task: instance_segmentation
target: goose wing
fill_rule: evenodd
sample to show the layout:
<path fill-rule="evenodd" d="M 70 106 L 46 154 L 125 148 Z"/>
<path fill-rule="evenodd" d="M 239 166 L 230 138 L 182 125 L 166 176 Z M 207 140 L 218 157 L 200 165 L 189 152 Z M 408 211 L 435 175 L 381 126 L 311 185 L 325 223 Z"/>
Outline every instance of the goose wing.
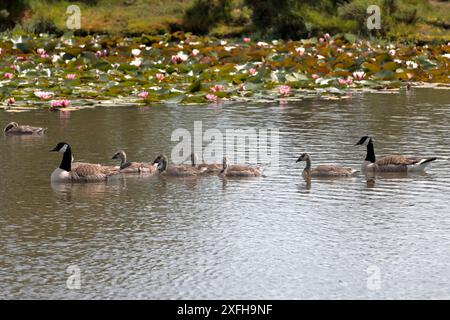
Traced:
<path fill-rule="evenodd" d="M 107 179 L 107 177 L 116 174 L 120 172 L 112 167 L 102 166 L 97 164 L 81 163 L 74 163 L 71 173 L 72 175 L 72 180 L 77 181 L 102 181 Z"/>
<path fill-rule="evenodd" d="M 381 166 L 404 166 L 413 165 L 419 162 L 424 159 L 413 157 L 408 157 L 397 155 L 388 155 L 376 161 L 376 165 Z"/>

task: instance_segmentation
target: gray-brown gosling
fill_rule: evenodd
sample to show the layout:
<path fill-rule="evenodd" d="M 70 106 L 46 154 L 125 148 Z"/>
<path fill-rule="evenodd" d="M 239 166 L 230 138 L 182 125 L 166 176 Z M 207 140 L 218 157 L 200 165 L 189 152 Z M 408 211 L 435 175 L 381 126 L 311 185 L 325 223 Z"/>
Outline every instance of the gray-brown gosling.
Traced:
<path fill-rule="evenodd" d="M 349 177 L 353 175 L 358 172 L 358 171 L 348 167 L 344 167 L 333 165 L 320 165 L 314 168 L 311 167 L 312 162 L 311 157 L 308 153 L 304 153 L 297 159 L 297 163 L 302 161 L 306 161 L 306 166 L 302 174 L 304 178 L 319 177 Z"/>
<path fill-rule="evenodd" d="M 45 129 L 45 128 L 38 127 L 34 127 L 27 125 L 19 125 L 19 124 L 15 122 L 10 122 L 4 129 L 4 134 L 7 135 L 40 135 L 44 133 Z"/>
<path fill-rule="evenodd" d="M 157 164 L 157 169 L 160 174 L 175 177 L 183 177 L 196 176 L 202 174 L 205 169 L 198 169 L 191 165 L 168 165 L 168 158 L 164 155 L 160 155 L 154 160 L 153 164 Z"/>
<path fill-rule="evenodd" d="M 130 162 L 127 161 L 127 157 L 126 153 L 122 150 L 117 151 L 112 158 L 112 159 L 117 160 L 121 161 L 120 162 L 119 168 L 121 173 L 155 173 L 157 169 L 155 165 L 150 163 Z"/>
<path fill-rule="evenodd" d="M 436 160 L 438 158 L 434 157 L 421 158 L 419 157 L 409 157 L 398 155 L 389 155 L 381 158 L 377 160 L 375 155 L 373 142 L 371 136 L 363 136 L 356 145 L 361 145 L 366 146 L 367 150 L 366 157 L 360 169 L 364 172 L 422 172 L 431 162 Z"/>
<path fill-rule="evenodd" d="M 59 152 L 63 153 L 63 158 L 58 168 L 54 170 L 51 176 L 51 182 L 80 182 L 84 183 L 91 182 L 97 182 L 106 181 L 109 177 L 120 173 L 120 171 L 111 167 L 99 165 L 100 164 L 80 163 L 72 163 L 73 161 L 72 151 L 70 145 L 64 142 L 59 142 L 54 148 L 49 151 L 54 152 Z"/>
<path fill-rule="evenodd" d="M 262 171 L 258 168 L 242 165 L 229 165 L 227 162 L 227 158 L 223 156 L 223 160 L 222 169 L 219 174 L 219 176 L 224 177 L 259 177 L 263 176 Z"/>
<path fill-rule="evenodd" d="M 192 166 L 199 170 L 205 175 L 216 175 L 220 173 L 223 168 L 222 164 L 215 163 L 209 164 L 202 163 L 204 164 L 198 164 L 198 157 L 195 153 L 191 153 L 191 162 Z"/>

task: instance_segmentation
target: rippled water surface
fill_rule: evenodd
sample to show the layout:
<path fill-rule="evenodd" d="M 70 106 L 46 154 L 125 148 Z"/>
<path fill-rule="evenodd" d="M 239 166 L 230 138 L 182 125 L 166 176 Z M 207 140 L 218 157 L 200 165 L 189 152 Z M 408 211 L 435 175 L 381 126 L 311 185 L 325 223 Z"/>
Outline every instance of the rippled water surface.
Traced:
<path fill-rule="evenodd" d="M 12 121 L 49 127 L 44 137 L 0 137 L 0 298 L 57 298 L 208 299 L 415 298 L 450 298 L 450 164 L 448 160 L 450 152 L 450 90 L 417 89 L 399 94 L 354 94 L 348 99 L 338 101 L 313 99 L 286 105 L 238 105 L 209 108 L 202 106 L 157 106 L 149 108 L 100 108 L 79 111 L 68 115 L 43 111 L 11 114 L 0 110 L 0 126 Z M 194 121 L 203 120 L 203 129 L 280 128 L 280 170 L 263 178 L 244 180 L 224 180 L 214 176 L 197 179 L 165 179 L 156 177 L 125 177 L 102 184 L 57 186 L 49 182 L 50 173 L 59 165 L 61 155 L 47 152 L 59 141 L 70 142 L 77 160 L 107 163 L 117 149 L 125 148 L 131 160 L 150 161 L 161 152 L 169 154 L 175 143 L 170 140 L 173 129 L 182 128 L 193 131 Z M 294 163 L 300 153 L 307 151 L 312 155 L 313 164 L 337 163 L 358 168 L 365 155 L 365 149 L 354 145 L 365 133 L 373 136 L 377 155 L 394 154 L 437 156 L 438 160 L 430 165 L 426 174 L 411 176 L 380 176 L 369 179 L 362 175 L 341 180 L 313 180 L 310 186 L 300 177 L 304 164 Z M 67 267 L 77 265 L 81 272 L 81 290 L 69 290 L 66 285 Z"/>

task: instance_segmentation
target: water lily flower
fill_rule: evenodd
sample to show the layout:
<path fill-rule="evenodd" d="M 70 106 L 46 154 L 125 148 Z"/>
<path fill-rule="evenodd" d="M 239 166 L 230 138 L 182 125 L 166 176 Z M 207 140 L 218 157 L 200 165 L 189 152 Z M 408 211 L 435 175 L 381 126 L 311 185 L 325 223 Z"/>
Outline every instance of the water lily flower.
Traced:
<path fill-rule="evenodd" d="M 311 78 L 315 80 L 319 78 L 319 75 L 315 74 L 313 74 L 312 73 Z"/>
<path fill-rule="evenodd" d="M 6 102 L 8 106 L 15 104 L 15 102 L 16 102 L 14 97 L 10 97 L 8 98 L 7 98 L 5 102 Z"/>
<path fill-rule="evenodd" d="M 66 77 L 66 79 L 71 80 L 75 79 L 76 78 L 76 74 L 67 74 Z"/>
<path fill-rule="evenodd" d="M 216 95 L 212 94 L 208 94 L 205 96 L 208 101 L 212 102 L 216 102 L 218 99 L 218 97 Z"/>
<path fill-rule="evenodd" d="M 330 37 L 329 33 L 325 33 L 323 37 L 324 39 L 324 40 L 328 41 L 331 37 Z"/>
<path fill-rule="evenodd" d="M 340 85 L 346 85 L 347 83 L 346 79 L 340 78 L 339 77 L 338 81 Z"/>
<path fill-rule="evenodd" d="M 337 48 L 337 50 L 335 50 L 339 53 L 342 53 L 343 51 L 343 49 L 341 48 Z"/>
<path fill-rule="evenodd" d="M 220 45 L 225 46 L 227 43 L 227 41 L 223 40 L 221 40 L 220 43 Z"/>
<path fill-rule="evenodd" d="M 140 67 L 142 63 L 142 58 L 135 58 L 134 60 L 130 62 L 130 65 L 138 67 Z"/>
<path fill-rule="evenodd" d="M 54 94 L 53 92 L 36 91 L 35 90 L 34 95 L 37 97 L 43 100 L 46 100 L 52 98 Z"/>
<path fill-rule="evenodd" d="M 392 49 L 388 51 L 389 55 L 395 56 L 394 55 L 396 54 L 396 50 Z"/>
<path fill-rule="evenodd" d="M 352 74 L 355 79 L 359 81 L 363 79 L 364 79 L 365 75 L 366 76 L 365 72 L 361 71 L 354 71 L 356 72 L 352 72 L 354 73 Z"/>
<path fill-rule="evenodd" d="M 296 50 L 295 51 L 301 56 L 303 56 L 303 55 L 305 52 L 305 48 L 303 47 L 298 47 L 294 49 Z"/>
<path fill-rule="evenodd" d="M 192 51 L 192 55 L 195 56 L 196 56 L 201 52 L 197 49 L 193 49 Z"/>
<path fill-rule="evenodd" d="M 146 99 L 148 97 L 149 93 L 150 92 L 144 91 L 143 91 L 139 93 L 138 96 L 139 97 L 143 99 Z"/>
<path fill-rule="evenodd" d="M 224 86 L 222 85 L 215 85 L 210 88 L 211 92 L 219 92 L 224 90 Z"/>
<path fill-rule="evenodd" d="M 2 54 L 3 50 L 4 49 L 0 48 L 0 56 Z"/>
<path fill-rule="evenodd" d="M 184 62 L 188 60 L 188 55 L 187 55 L 180 51 L 180 52 L 177 53 L 177 55 L 173 55 L 171 58 L 172 63 L 176 64 Z"/>
<path fill-rule="evenodd" d="M 6 72 L 5 74 L 4 72 L 4 78 L 8 79 L 12 79 L 14 77 L 13 73 Z"/>
<path fill-rule="evenodd" d="M 325 42 L 325 39 L 321 37 L 320 39 L 319 37 L 319 42 L 321 43 Z"/>
<path fill-rule="evenodd" d="M 244 37 L 243 40 L 246 44 L 247 43 L 251 42 L 251 38 L 248 37 Z"/>
<path fill-rule="evenodd" d="M 291 89 L 291 87 L 287 85 L 281 85 L 279 88 L 279 93 L 282 95 L 288 95 L 290 93 Z"/>
<path fill-rule="evenodd" d="M 257 70 L 254 68 L 250 68 L 249 70 L 249 74 L 253 76 L 257 73 Z"/>
<path fill-rule="evenodd" d="M 68 107 L 70 105 L 71 101 L 66 99 L 61 99 L 63 100 L 52 100 L 50 103 L 51 107 L 54 108 Z"/>
<path fill-rule="evenodd" d="M 349 76 L 348 76 L 346 80 L 347 84 L 347 85 L 351 85 L 353 82 L 353 78 Z"/>
<path fill-rule="evenodd" d="M 15 70 L 17 70 L 17 66 L 13 64 L 11 66 L 10 64 L 10 69 Z"/>
<path fill-rule="evenodd" d="M 104 57 L 107 56 L 108 53 L 106 49 L 104 50 L 100 50 L 96 52 L 96 56 L 100 58 L 100 57 Z"/>
<path fill-rule="evenodd" d="M 156 73 L 155 78 L 160 81 L 161 81 L 165 78 L 164 74 L 160 73 Z"/>
<path fill-rule="evenodd" d="M 406 61 L 406 64 L 408 68 L 412 69 L 416 69 L 418 66 L 418 64 L 413 61 Z"/>
<path fill-rule="evenodd" d="M 52 56 L 52 63 L 55 63 L 61 59 L 61 56 L 55 54 L 55 55 Z"/>
<path fill-rule="evenodd" d="M 259 46 L 268 46 L 268 43 L 260 41 L 256 44 Z"/>
<path fill-rule="evenodd" d="M 131 54 L 132 52 L 133 57 L 134 55 L 135 57 L 140 55 L 141 54 L 141 50 L 139 49 L 132 49 Z"/>

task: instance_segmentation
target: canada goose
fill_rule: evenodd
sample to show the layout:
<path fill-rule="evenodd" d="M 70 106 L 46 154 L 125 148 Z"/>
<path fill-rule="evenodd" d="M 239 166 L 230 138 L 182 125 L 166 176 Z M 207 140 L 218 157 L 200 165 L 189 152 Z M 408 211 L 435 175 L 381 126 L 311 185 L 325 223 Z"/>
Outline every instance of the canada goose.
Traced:
<path fill-rule="evenodd" d="M 199 170 L 205 175 L 218 175 L 223 168 L 222 164 L 215 163 L 209 164 L 202 163 L 204 164 L 197 164 L 198 160 L 198 156 L 194 153 L 192 153 L 191 156 L 191 162 L 192 166 Z"/>
<path fill-rule="evenodd" d="M 311 163 L 312 161 L 310 155 L 307 153 L 303 153 L 297 160 L 296 162 L 304 161 L 306 162 L 306 166 L 302 173 L 305 179 L 313 177 L 350 177 L 358 171 L 348 167 L 343 167 L 332 165 L 320 165 L 314 168 L 311 168 Z"/>
<path fill-rule="evenodd" d="M 4 133 L 7 135 L 26 135 L 39 134 L 43 134 L 46 128 L 27 126 L 29 125 L 19 125 L 15 122 L 10 122 L 4 129 Z"/>
<path fill-rule="evenodd" d="M 225 158 L 224 156 L 223 159 L 222 169 L 219 174 L 219 176 L 226 177 L 261 177 L 262 173 L 260 169 L 248 166 L 242 165 L 228 165 L 226 156 Z"/>
<path fill-rule="evenodd" d="M 414 172 L 423 171 L 428 164 L 437 159 L 436 157 L 421 158 L 415 157 L 407 157 L 399 155 L 389 155 L 382 158 L 378 160 L 376 160 L 372 138 L 369 136 L 363 136 L 356 145 L 365 145 L 367 148 L 367 152 L 365 160 L 362 165 L 362 171 L 365 172 L 371 171 L 374 172 Z"/>
<path fill-rule="evenodd" d="M 168 165 L 168 161 L 166 155 L 159 155 L 152 164 L 158 164 L 157 168 L 160 174 L 177 177 L 182 177 L 195 176 L 200 174 L 206 169 L 198 169 L 191 165 Z"/>
<path fill-rule="evenodd" d="M 151 173 L 156 172 L 156 166 L 152 164 L 148 163 L 128 162 L 127 161 L 127 157 L 126 153 L 122 150 L 117 151 L 112 158 L 113 159 L 120 160 L 120 164 L 119 168 L 121 173 Z"/>
<path fill-rule="evenodd" d="M 113 168 L 97 164 L 83 163 L 75 163 L 72 165 L 73 158 L 71 148 L 69 144 L 64 142 L 59 142 L 54 148 L 49 151 L 54 152 L 63 152 L 63 157 L 60 166 L 56 169 L 55 169 L 51 175 L 51 182 L 93 182 L 106 181 L 108 177 L 119 173 L 119 170 L 114 170 Z"/>

